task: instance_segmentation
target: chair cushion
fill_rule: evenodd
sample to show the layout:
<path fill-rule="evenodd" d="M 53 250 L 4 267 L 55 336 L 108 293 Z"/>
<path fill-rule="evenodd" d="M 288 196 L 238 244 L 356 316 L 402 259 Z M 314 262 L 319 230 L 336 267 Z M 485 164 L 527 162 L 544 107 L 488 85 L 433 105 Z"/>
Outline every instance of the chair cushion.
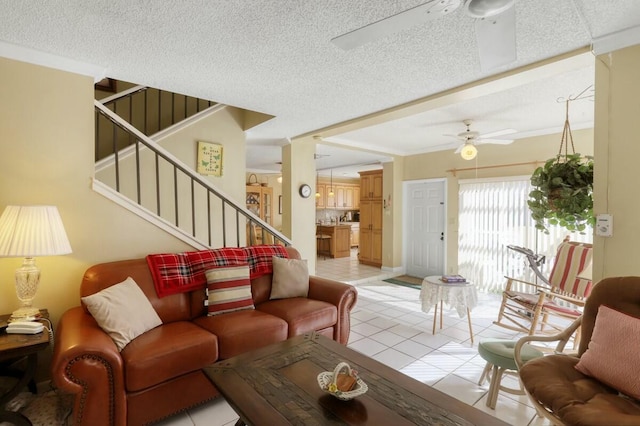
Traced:
<path fill-rule="evenodd" d="M 639 425 L 640 404 L 632 399 L 619 396 L 618 392 L 595 379 L 587 376 L 575 369 L 579 359 L 575 357 L 564 355 L 550 355 L 529 361 L 520 369 L 519 373 L 523 384 L 529 394 L 543 405 L 551 410 L 567 424 L 600 426 L 621 425 Z"/>
<path fill-rule="evenodd" d="M 273 315 L 255 310 L 244 310 L 213 316 L 195 318 L 194 323 L 215 334 L 218 339 L 220 359 L 225 359 L 287 339 L 288 326 L 286 321 Z"/>
<path fill-rule="evenodd" d="M 506 369 L 515 370 L 517 369 L 514 357 L 514 348 L 517 341 L 513 340 L 493 339 L 483 339 L 478 346 L 478 351 L 481 357 L 492 364 Z M 524 362 L 543 356 L 542 352 L 528 344 L 525 344 L 522 349 L 521 356 Z"/>
<path fill-rule="evenodd" d="M 256 306 L 257 310 L 282 318 L 288 325 L 288 338 L 309 332 L 331 327 L 335 325 L 337 321 L 337 309 L 335 305 L 326 302 L 310 299 L 298 297 L 268 301 Z"/>
<path fill-rule="evenodd" d="M 549 277 L 549 283 L 563 292 L 581 297 L 588 297 L 593 286 L 591 279 L 578 278 L 582 272 L 590 267 L 592 260 L 592 253 L 593 249 L 591 244 L 572 242 L 564 242 L 559 245 L 553 267 Z"/>
<path fill-rule="evenodd" d="M 180 321 L 162 325 L 132 340 L 121 352 L 123 360 L 125 375 L 125 385 L 128 392 L 135 392 L 190 372 L 198 370 L 215 362 L 218 358 L 218 341 L 215 335 L 188 321 Z"/>
<path fill-rule="evenodd" d="M 525 293 L 521 292 L 511 291 L 506 291 L 507 296 L 512 299 L 521 303 L 528 305 L 532 310 L 538 302 L 539 298 L 538 294 Z M 581 315 L 583 313 L 576 309 L 559 305 L 552 300 L 546 299 L 543 305 L 544 308 L 556 311 L 560 313 L 576 317 Z"/>

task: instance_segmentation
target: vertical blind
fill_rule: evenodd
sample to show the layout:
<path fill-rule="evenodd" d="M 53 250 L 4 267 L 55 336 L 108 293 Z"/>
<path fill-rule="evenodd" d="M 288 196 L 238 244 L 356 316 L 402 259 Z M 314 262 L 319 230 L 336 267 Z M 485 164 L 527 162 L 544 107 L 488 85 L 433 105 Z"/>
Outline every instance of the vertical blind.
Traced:
<path fill-rule="evenodd" d="M 549 275 L 557 247 L 567 235 L 573 241 L 592 242 L 593 231 L 589 227 L 584 234 L 570 232 L 558 226 L 549 228 L 549 235 L 536 229 L 527 204 L 528 194 L 532 190 L 528 176 L 505 180 L 461 181 L 459 193 L 459 236 L 458 247 L 459 273 L 476 284 L 478 290 L 492 292 L 501 292 L 506 284 L 505 275 L 535 283 L 536 278 L 524 256 L 507 248 L 508 244 L 529 248 L 535 253 L 546 256 L 546 261 L 540 268 L 544 276 Z"/>

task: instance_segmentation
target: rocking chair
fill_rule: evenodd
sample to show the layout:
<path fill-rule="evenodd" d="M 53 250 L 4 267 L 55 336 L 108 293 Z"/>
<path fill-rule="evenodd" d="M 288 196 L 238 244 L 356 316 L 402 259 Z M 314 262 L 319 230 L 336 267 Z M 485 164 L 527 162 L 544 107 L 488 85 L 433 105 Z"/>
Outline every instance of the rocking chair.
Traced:
<path fill-rule="evenodd" d="M 584 243 L 565 241 L 559 245 L 551 273 L 547 281 L 540 273 L 543 283 L 536 284 L 514 278 L 508 277 L 506 287 L 502 295 L 502 302 L 499 312 L 498 319 L 494 323 L 505 328 L 531 335 L 536 332 L 545 334 L 556 333 L 565 328 L 568 321 L 573 321 L 582 314 L 582 308 L 593 287 L 591 279 L 592 245 Z M 515 285 L 529 289 L 529 292 L 514 290 Z M 530 262 L 540 260 L 531 254 L 528 258 Z M 540 272 L 533 268 L 538 276 Z"/>

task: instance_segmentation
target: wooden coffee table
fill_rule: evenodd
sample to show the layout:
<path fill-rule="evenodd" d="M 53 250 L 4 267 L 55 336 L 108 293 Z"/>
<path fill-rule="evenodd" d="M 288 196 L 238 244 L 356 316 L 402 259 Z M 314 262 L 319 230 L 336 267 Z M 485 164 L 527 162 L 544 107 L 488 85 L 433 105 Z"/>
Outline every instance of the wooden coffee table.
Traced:
<path fill-rule="evenodd" d="M 502 421 L 397 371 L 377 361 L 316 333 L 310 333 L 226 360 L 204 369 L 207 375 L 239 416 L 238 425 L 288 425 L 292 424 L 319 425 L 356 424 L 361 425 L 473 425 L 508 425 Z M 322 391 L 317 382 L 317 375 L 323 371 L 332 371 L 340 361 L 345 361 L 359 372 L 359 376 L 368 386 L 368 392 L 350 401 L 342 401 Z"/>

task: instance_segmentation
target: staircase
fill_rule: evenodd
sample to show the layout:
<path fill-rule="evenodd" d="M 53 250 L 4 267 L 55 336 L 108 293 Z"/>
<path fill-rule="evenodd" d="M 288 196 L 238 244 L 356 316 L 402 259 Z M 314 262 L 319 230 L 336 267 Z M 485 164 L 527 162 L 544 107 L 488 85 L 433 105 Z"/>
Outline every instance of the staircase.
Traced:
<path fill-rule="evenodd" d="M 92 189 L 198 249 L 252 245 L 259 241 L 276 244 L 290 245 L 291 241 L 268 224 L 216 188 L 206 179 L 154 141 L 165 132 L 174 132 L 204 117 L 224 110 L 227 106 L 209 101 L 140 86 L 135 87 L 98 101 L 94 101 L 96 138 L 96 170 Z"/>

